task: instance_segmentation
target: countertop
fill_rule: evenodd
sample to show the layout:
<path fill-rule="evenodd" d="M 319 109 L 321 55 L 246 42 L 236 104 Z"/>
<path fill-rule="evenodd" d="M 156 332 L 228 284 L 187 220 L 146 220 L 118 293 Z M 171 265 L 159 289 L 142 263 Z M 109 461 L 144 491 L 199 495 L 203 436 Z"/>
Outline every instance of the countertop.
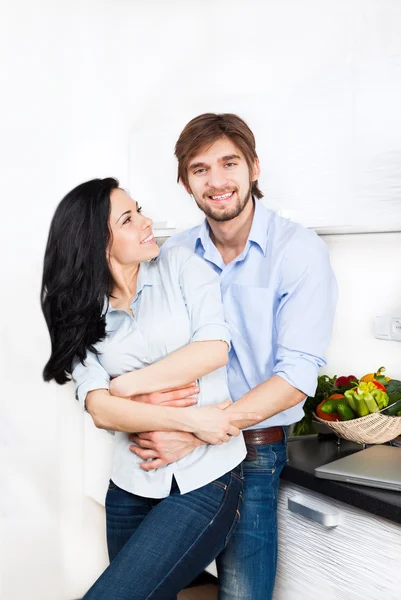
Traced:
<path fill-rule="evenodd" d="M 315 468 L 357 451 L 362 447 L 342 439 L 338 448 L 336 440 L 331 437 L 304 436 L 306 437 L 289 438 L 288 447 L 288 462 L 282 471 L 281 479 L 319 493 L 323 495 L 340 501 L 396 523 L 401 524 L 401 492 L 392 491 L 352 484 L 320 479 L 316 478 L 314 474 Z"/>

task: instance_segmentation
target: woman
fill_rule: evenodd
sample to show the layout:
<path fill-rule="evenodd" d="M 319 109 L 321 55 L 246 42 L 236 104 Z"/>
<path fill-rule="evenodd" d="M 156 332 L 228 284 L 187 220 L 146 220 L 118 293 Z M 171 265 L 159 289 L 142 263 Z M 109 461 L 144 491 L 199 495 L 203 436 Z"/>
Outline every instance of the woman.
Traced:
<path fill-rule="evenodd" d="M 236 522 L 241 495 L 242 479 L 239 465 L 247 452 L 239 429 L 261 420 L 257 414 L 223 411 L 229 404 L 225 365 L 228 357 L 229 332 L 223 318 L 218 278 L 208 266 L 185 248 L 173 248 L 160 257 L 151 228 L 152 222 L 141 214 L 141 209 L 118 185 L 116 179 L 91 180 L 72 190 L 60 203 L 52 220 L 45 256 L 42 289 L 42 306 L 52 341 L 51 356 L 44 370 L 44 379 L 65 383 L 71 373 L 76 383 L 78 398 L 98 427 L 116 432 L 113 470 L 106 502 L 107 532 L 110 565 L 85 596 L 86 600 L 170 600 L 213 560 L 226 544 Z M 199 447 L 179 461 L 149 472 L 140 468 L 141 459 L 130 451 L 128 433 L 153 430 L 194 432 L 200 441 Z M 197 407 L 151 406 L 134 400 L 138 395 L 189 385 L 197 379 L 200 390 Z"/>

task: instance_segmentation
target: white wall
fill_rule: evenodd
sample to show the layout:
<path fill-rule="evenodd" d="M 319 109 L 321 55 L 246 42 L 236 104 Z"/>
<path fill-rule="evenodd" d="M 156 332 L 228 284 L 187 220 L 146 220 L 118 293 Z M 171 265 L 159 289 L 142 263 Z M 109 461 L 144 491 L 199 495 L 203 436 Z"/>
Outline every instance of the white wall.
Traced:
<path fill-rule="evenodd" d="M 266 117 L 292 85 L 297 86 L 306 74 L 320 73 L 343 64 L 351 55 L 364 59 L 381 45 L 385 57 L 399 53 L 399 3 L 395 0 L 357 0 L 345 2 L 299 1 L 221 1 L 129 2 L 121 0 L 61 0 L 57 2 L 18 0 L 1 4 L 0 27 L 1 82 L 0 127 L 2 291 L 3 318 L 0 327 L 0 364 L 2 380 L 0 461 L 2 482 L 6 491 L 0 494 L 1 556 L 0 597 L 4 600 L 72 600 L 80 596 L 106 564 L 102 507 L 84 494 L 85 466 L 84 423 L 70 386 L 44 385 L 40 374 L 49 353 L 49 342 L 38 302 L 42 259 L 50 218 L 59 199 L 75 184 L 95 176 L 117 175 L 125 187 L 135 180 L 135 192 L 154 217 L 166 218 L 165 197 L 152 193 L 156 179 L 175 176 L 173 158 L 152 165 L 152 178 L 142 177 L 135 168 L 130 150 L 136 130 L 153 131 L 151 117 L 159 118 L 167 106 L 181 126 L 194 115 L 212 108 L 210 98 L 241 98 L 245 90 L 251 93 L 253 104 L 251 123 L 257 138 Z M 355 371 L 357 375 L 385 364 L 392 375 L 401 376 L 400 345 L 377 341 L 372 336 L 372 317 L 387 312 L 401 312 L 401 279 L 399 274 L 401 234 L 327 238 L 341 293 L 334 338 L 329 351 L 329 372 Z M 292 73 L 275 92 L 271 105 L 259 105 L 258 86 L 266 77 L 280 82 L 280 72 Z M 181 195 L 176 219 L 196 218 L 188 198 Z M 264 169 L 268 171 L 275 152 L 274 146 L 264 158 Z M 281 47 L 272 49 L 270 40 L 282 39 Z M 153 143 L 164 144 L 162 130 Z M 265 71 L 260 69 L 260 57 L 266 57 Z"/>

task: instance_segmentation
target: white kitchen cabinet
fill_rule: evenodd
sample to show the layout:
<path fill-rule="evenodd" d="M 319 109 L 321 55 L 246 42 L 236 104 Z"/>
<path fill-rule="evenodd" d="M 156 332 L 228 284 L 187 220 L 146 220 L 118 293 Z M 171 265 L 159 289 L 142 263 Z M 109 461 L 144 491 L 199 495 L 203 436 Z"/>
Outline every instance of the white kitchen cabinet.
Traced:
<path fill-rule="evenodd" d="M 401 600 L 401 525 L 392 522 L 293 484 L 282 481 L 280 488 L 278 512 L 279 526 L 279 550 L 277 575 L 274 596 L 274 600 Z M 293 511 L 309 512 L 314 520 Z M 330 528 L 315 521 L 328 521 Z M 293 506 L 289 508 L 289 499 Z"/>

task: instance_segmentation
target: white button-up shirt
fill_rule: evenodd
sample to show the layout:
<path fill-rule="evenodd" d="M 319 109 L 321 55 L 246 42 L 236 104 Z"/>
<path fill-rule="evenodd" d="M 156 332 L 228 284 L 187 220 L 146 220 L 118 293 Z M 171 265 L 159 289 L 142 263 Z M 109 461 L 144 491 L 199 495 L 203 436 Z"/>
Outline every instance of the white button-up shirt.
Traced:
<path fill-rule="evenodd" d="M 108 307 L 106 315 L 106 338 L 95 345 L 98 355 L 88 352 L 85 365 L 75 362 L 72 375 L 77 387 L 77 396 L 84 409 L 86 395 L 89 391 L 101 388 L 109 388 L 110 378 L 144 367 L 157 361 L 191 342 L 214 340 L 223 340 L 230 344 L 230 333 L 224 318 L 221 296 L 219 278 L 206 263 L 185 247 L 174 247 L 154 260 L 140 265 L 136 294 L 131 306 L 134 317 L 125 311 Z M 121 488 L 144 497 L 161 498 L 169 495 L 173 476 L 176 480 L 181 492 L 185 493 L 207 484 L 238 465 L 247 454 L 242 434 L 221 445 L 209 445 L 196 448 L 191 454 L 176 462 L 150 472 L 143 471 L 138 465 L 143 461 L 129 450 L 130 443 L 127 433 L 116 432 L 112 474 L 113 481 Z M 201 378 L 199 384 L 198 404 L 193 408 L 221 402 L 230 397 L 226 370 L 224 366 Z"/>

